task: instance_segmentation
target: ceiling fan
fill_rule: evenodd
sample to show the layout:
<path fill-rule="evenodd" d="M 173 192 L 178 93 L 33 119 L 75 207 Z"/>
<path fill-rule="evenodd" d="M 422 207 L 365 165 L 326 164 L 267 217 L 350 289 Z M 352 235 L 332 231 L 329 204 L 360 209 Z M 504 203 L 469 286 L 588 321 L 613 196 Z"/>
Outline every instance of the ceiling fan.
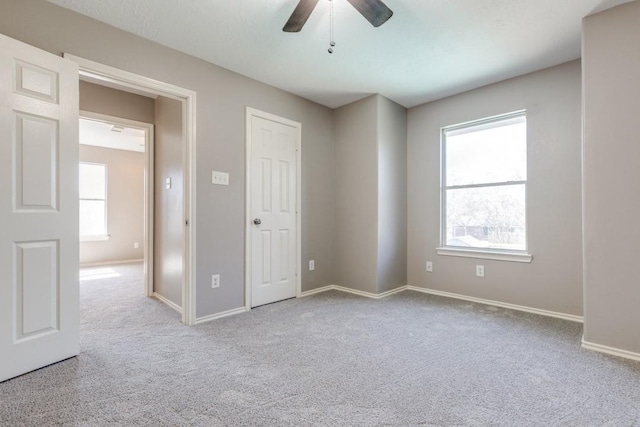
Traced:
<path fill-rule="evenodd" d="M 394 13 L 380 0 L 347 0 L 356 10 L 376 28 L 388 20 Z M 319 0 L 300 0 L 283 29 L 286 32 L 299 32 L 304 25 L 317 4 Z"/>

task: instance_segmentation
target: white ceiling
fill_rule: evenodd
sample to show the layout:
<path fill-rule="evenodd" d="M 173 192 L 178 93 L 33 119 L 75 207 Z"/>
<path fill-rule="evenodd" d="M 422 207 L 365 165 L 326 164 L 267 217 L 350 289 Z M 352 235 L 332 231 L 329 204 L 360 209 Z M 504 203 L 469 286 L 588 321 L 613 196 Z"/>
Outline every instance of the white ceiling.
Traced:
<path fill-rule="evenodd" d="M 114 124 L 82 118 L 79 121 L 79 140 L 80 144 L 116 149 L 141 152 L 145 152 L 145 131 L 141 129 L 137 129 L 124 127 L 121 132 L 114 132 L 111 130 Z"/>
<path fill-rule="evenodd" d="M 579 58 L 581 54 L 581 18 L 593 13 L 631 0 L 383 0 L 394 12 L 393 18 L 379 28 L 374 28 L 345 0 L 335 0 L 335 51 L 332 55 L 327 52 L 329 40 L 329 0 L 321 0 L 300 33 L 283 33 L 282 28 L 299 0 L 47 0 L 117 27 L 330 107 L 335 108 L 377 92 L 409 108 L 433 100 Z"/>

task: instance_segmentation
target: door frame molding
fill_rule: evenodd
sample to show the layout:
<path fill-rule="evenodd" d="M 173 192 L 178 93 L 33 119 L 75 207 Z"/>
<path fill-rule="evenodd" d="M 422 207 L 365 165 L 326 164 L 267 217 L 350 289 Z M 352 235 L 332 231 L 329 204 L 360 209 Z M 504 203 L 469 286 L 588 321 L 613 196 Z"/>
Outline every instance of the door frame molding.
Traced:
<path fill-rule="evenodd" d="M 246 107 L 246 159 L 245 167 L 246 173 L 245 182 L 246 186 L 245 197 L 245 307 L 247 311 L 251 310 L 252 280 L 251 268 L 252 266 L 252 244 L 251 233 L 252 229 L 251 206 L 251 167 L 252 145 L 252 129 L 251 122 L 253 117 L 257 117 L 292 127 L 297 130 L 296 163 L 296 296 L 298 299 L 301 295 L 301 244 L 302 238 L 301 215 L 301 197 L 302 143 L 302 124 L 282 117 L 258 110 L 250 107 Z"/>
<path fill-rule="evenodd" d="M 145 149 L 144 153 L 145 157 L 144 192 L 144 245 L 143 250 L 144 266 L 143 270 L 144 278 L 144 286 L 145 296 L 149 297 L 153 296 L 153 270 L 154 216 L 154 124 L 88 111 L 84 110 L 80 110 L 79 115 L 79 119 L 90 120 L 110 124 L 118 125 L 145 131 Z"/>
<path fill-rule="evenodd" d="M 195 325 L 196 315 L 196 185 L 196 92 L 191 90 L 102 64 L 70 54 L 64 53 L 64 57 L 78 64 L 79 68 L 79 75 L 96 79 L 102 82 L 182 101 L 183 137 L 183 159 L 184 181 L 183 223 L 185 224 L 185 240 L 183 250 L 182 323 L 189 326 Z"/>

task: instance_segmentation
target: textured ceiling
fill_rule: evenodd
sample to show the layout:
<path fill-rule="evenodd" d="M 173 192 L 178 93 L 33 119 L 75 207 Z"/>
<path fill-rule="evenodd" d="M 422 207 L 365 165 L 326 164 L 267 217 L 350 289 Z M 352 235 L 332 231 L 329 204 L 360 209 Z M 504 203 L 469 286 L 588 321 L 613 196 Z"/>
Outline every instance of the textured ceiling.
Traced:
<path fill-rule="evenodd" d="M 141 152 L 145 152 L 145 131 L 140 129 L 136 129 L 125 127 L 122 128 L 121 132 L 112 132 L 113 124 L 81 118 L 79 121 L 79 138 L 80 144 L 116 149 Z"/>
<path fill-rule="evenodd" d="M 394 12 L 393 18 L 379 28 L 373 28 L 346 0 L 335 0 L 335 51 L 332 55 L 327 52 L 329 41 L 329 0 L 320 0 L 301 33 L 283 33 L 282 28 L 299 0 L 47 0 L 56 4 L 282 89 L 333 108 L 346 104 L 374 93 L 379 93 L 406 107 L 411 107 L 433 100 L 579 58 L 581 50 L 581 20 L 584 16 L 630 0 L 384 0 Z"/>

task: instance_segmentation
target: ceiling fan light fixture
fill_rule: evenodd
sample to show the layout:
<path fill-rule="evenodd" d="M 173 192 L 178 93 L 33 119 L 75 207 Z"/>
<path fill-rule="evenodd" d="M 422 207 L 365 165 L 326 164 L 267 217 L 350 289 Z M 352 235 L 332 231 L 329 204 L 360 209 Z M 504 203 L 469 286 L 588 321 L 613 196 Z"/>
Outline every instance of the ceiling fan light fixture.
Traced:
<path fill-rule="evenodd" d="M 347 0 L 361 15 L 375 27 L 380 26 L 393 16 L 393 11 L 387 7 L 383 1 L 379 0 Z M 319 0 L 299 0 L 298 4 L 291 15 L 289 19 L 283 28 L 284 32 L 299 32 L 305 24 L 317 4 Z"/>

